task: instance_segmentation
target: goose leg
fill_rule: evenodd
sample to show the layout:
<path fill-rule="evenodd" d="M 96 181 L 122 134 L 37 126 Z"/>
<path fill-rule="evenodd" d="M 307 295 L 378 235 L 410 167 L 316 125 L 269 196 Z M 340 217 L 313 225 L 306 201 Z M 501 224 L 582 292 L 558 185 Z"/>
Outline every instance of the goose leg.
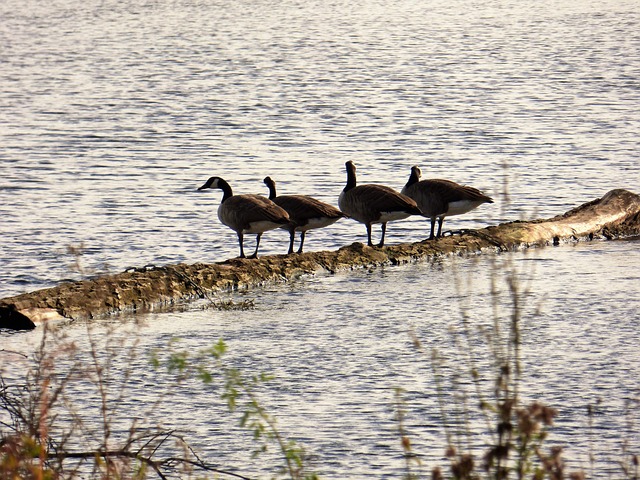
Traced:
<path fill-rule="evenodd" d="M 289 231 L 290 235 L 290 242 L 288 252 L 288 254 L 292 254 L 294 250 L 293 251 L 295 236 L 295 230 L 293 229 Z"/>
<path fill-rule="evenodd" d="M 432 217 L 431 220 L 431 228 L 430 233 L 429 240 L 433 240 L 434 238 L 435 225 L 436 221 L 436 217 Z"/>
<path fill-rule="evenodd" d="M 444 216 L 440 217 L 438 217 L 438 229 L 437 236 L 439 239 L 442 235 L 442 227 L 444 219 Z"/>
<path fill-rule="evenodd" d="M 384 245 L 385 236 L 386 230 L 386 222 L 384 223 L 382 223 L 382 234 L 381 239 L 378 245 L 378 247 L 383 247 Z"/>
<path fill-rule="evenodd" d="M 255 259 L 253 258 L 257 258 L 258 250 L 262 233 L 258 233 L 256 237 L 256 248 L 253 254 L 249 257 L 247 258 Z"/>
<path fill-rule="evenodd" d="M 301 231 L 300 238 L 300 245 L 298 250 L 297 253 L 302 253 L 303 251 L 303 246 L 306 234 L 306 231 Z M 293 247 L 293 244 L 292 245 Z"/>
<path fill-rule="evenodd" d="M 368 242 L 368 246 L 373 247 L 371 236 L 371 225 L 372 224 L 368 223 L 366 225 L 367 230 Z"/>
<path fill-rule="evenodd" d="M 243 246 L 243 234 L 239 232 L 240 233 L 237 233 L 239 243 L 240 253 L 240 257 L 238 258 L 245 258 L 245 256 Z"/>

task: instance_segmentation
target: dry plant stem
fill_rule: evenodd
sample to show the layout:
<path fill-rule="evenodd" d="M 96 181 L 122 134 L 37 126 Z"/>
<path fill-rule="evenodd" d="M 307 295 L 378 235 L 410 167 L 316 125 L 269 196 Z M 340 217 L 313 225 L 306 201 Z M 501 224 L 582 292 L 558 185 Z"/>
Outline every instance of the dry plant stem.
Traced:
<path fill-rule="evenodd" d="M 601 401 L 597 400 L 596 405 L 589 404 L 587 407 L 588 423 L 588 438 L 589 448 L 588 446 L 589 454 L 589 462 L 591 478 L 596 478 L 594 477 L 595 465 L 595 456 L 593 444 L 594 428 L 594 417 L 595 409 L 600 402 Z"/>
<path fill-rule="evenodd" d="M 490 402 L 485 397 L 482 387 L 483 382 L 478 371 L 476 346 L 477 340 L 476 330 L 472 325 L 468 300 L 472 282 L 464 283 L 454 269 L 458 297 L 461 310 L 461 339 L 455 336 L 456 345 L 464 360 L 465 368 L 461 371 L 470 373 L 488 432 L 494 436 L 487 458 L 487 475 L 497 480 L 507 478 L 511 470 L 520 479 L 526 478 L 533 448 L 538 448 L 528 433 L 519 432 L 515 419 L 517 415 L 525 415 L 527 411 L 519 408 L 519 385 L 521 381 L 521 323 L 523 308 L 522 300 L 529 294 L 529 288 L 523 289 L 520 280 L 524 272 L 516 272 L 508 261 L 500 263 L 497 256 L 492 266 L 490 281 L 491 310 L 493 317 L 490 329 L 477 328 L 485 342 L 496 376 L 493 388 L 493 398 Z M 465 445 L 450 432 L 448 416 L 444 404 L 440 405 L 449 447 L 448 453 L 454 478 L 471 478 L 474 467 L 472 457 L 468 398 L 454 374 L 452 378 L 453 389 L 463 392 L 454 397 L 454 404 L 459 405 L 465 413 L 464 421 L 467 441 Z M 438 354 L 434 348 L 431 361 L 439 400 L 443 389 L 439 371 L 442 367 Z M 497 280 L 506 268 L 506 293 L 501 291 Z M 505 294 L 508 299 L 508 314 L 504 314 Z M 501 327 L 505 318 L 509 328 Z M 559 455 L 552 458 L 559 463 Z M 458 439 L 454 447 L 454 437 Z M 415 339 L 413 344 L 420 345 Z"/>
<path fill-rule="evenodd" d="M 273 419 L 259 403 L 257 398 L 251 389 L 245 389 L 245 392 L 250 399 L 252 404 L 256 406 L 257 411 L 259 415 L 267 424 L 271 430 L 284 457 L 286 464 L 288 473 L 291 479 L 300 478 L 296 471 L 292 462 L 292 460 L 287 444 L 277 428 L 275 420 Z"/>
<path fill-rule="evenodd" d="M 433 349 L 431 355 L 431 360 L 430 364 L 433 372 L 436 390 L 436 396 L 438 400 L 438 404 L 446 439 L 448 445 L 453 445 L 453 436 L 451 432 L 450 425 L 445 407 L 444 396 L 444 390 L 440 374 L 438 369 L 441 365 L 441 359 L 438 353 L 437 349 Z M 415 339 L 414 344 L 421 346 Z"/>
<path fill-rule="evenodd" d="M 208 465 L 200 460 L 192 460 L 182 457 L 168 457 L 161 460 L 153 460 L 151 455 L 144 455 L 139 451 L 131 451 L 126 448 L 116 450 L 106 450 L 79 452 L 52 453 L 47 456 L 60 460 L 74 459 L 87 460 L 92 460 L 98 457 L 104 458 L 105 460 L 119 458 L 134 459 L 152 468 L 158 476 L 163 479 L 169 478 L 163 472 L 162 468 L 180 464 L 187 464 L 196 467 L 201 470 L 215 473 L 244 480 L 250 480 L 250 478 L 231 472 L 219 469 L 215 467 Z"/>
<path fill-rule="evenodd" d="M 32 443 L 35 449 L 25 450 L 26 458 L 17 460 L 26 467 L 33 464 L 32 459 L 37 461 L 37 470 L 41 476 L 48 471 L 49 449 L 62 448 L 65 437 L 58 443 L 50 437 L 51 428 L 57 418 L 53 412 L 53 407 L 62 397 L 65 388 L 78 373 L 78 364 L 74 362 L 64 375 L 60 375 L 53 370 L 58 358 L 72 357 L 75 351 L 75 346 L 68 343 L 50 353 L 48 347 L 49 330 L 45 328 L 38 348 L 34 355 L 35 367 L 27 370 L 24 385 L 7 385 L 4 379 L 0 379 L 0 383 L 3 387 L 0 392 L 0 408 L 8 414 L 12 424 L 3 423 L 10 433 L 2 438 L 3 442 L 14 441 L 20 449 Z M 32 454 L 34 458 L 28 458 L 28 451 Z"/>
<path fill-rule="evenodd" d="M 297 479 L 301 478 L 299 471 L 294 465 L 294 458 L 301 460 L 296 454 L 296 452 L 292 452 L 288 442 L 282 437 L 274 419 L 260 403 L 251 386 L 247 384 L 235 370 L 229 370 L 221 361 L 218 357 L 219 367 L 227 376 L 231 375 L 235 383 L 249 399 L 249 403 L 255 414 L 266 423 L 281 452 L 286 464 L 286 469 L 290 479 Z M 250 418 L 249 412 L 246 412 L 243 418 L 243 425 Z"/>
<path fill-rule="evenodd" d="M 475 359 L 478 355 L 475 348 L 474 335 L 471 325 L 470 316 L 469 295 L 465 295 L 465 292 L 472 292 L 472 277 L 466 276 L 467 283 L 463 286 L 463 281 L 454 263 L 453 267 L 454 279 L 462 323 L 463 338 L 467 341 L 464 345 L 458 346 L 458 351 L 463 353 L 467 363 L 469 372 L 471 376 L 479 402 L 482 407 L 481 410 L 488 432 L 495 436 L 492 426 L 492 419 L 486 406 L 489 405 L 482 390 L 481 378 L 479 373 L 479 369 Z M 479 333 L 482 333 L 492 353 L 492 357 L 494 361 L 501 357 L 500 346 L 499 342 L 494 342 L 499 333 L 498 312 L 497 289 L 495 281 L 495 275 L 491 275 L 491 293 L 494 323 L 493 324 L 494 331 L 492 336 L 489 332 L 482 332 L 482 326 Z M 492 266 L 495 270 L 495 260 Z M 494 442 L 497 442 L 497 437 L 494 437 Z M 496 362 L 495 367 L 500 368 Z"/>
<path fill-rule="evenodd" d="M 89 328 L 87 330 L 90 348 L 90 353 L 92 361 L 91 367 L 93 368 L 94 378 L 94 382 L 100 397 L 101 406 L 100 410 L 102 423 L 102 433 L 101 448 L 108 452 L 110 435 L 111 433 L 108 413 L 107 394 L 107 389 L 105 385 L 105 377 L 106 373 L 103 369 L 98 358 L 96 343 Z M 108 461 L 108 456 L 105 456 L 106 460 Z"/>
<path fill-rule="evenodd" d="M 457 350 L 463 353 L 469 366 L 469 370 L 475 389 L 478 398 L 481 405 L 487 404 L 482 391 L 478 367 L 475 358 L 477 356 L 474 342 L 471 340 L 474 338 L 470 322 L 470 317 L 469 296 L 463 293 L 472 291 L 472 277 L 466 276 L 467 283 L 463 288 L 461 279 L 455 264 L 453 265 L 454 281 L 462 321 L 463 333 L 463 338 L 466 339 L 466 344 Z M 491 432 L 491 420 L 486 410 L 483 407 L 482 411 L 488 433 Z M 497 302 L 493 301 L 494 315 L 495 320 L 497 313 L 496 309 Z M 492 283 L 492 299 L 495 291 Z M 492 275 L 492 282 L 495 280 Z"/>
<path fill-rule="evenodd" d="M 194 469 L 204 472 L 212 472 L 219 476 L 247 479 L 247 477 L 215 467 L 201 460 L 183 439 L 174 432 L 154 428 L 141 434 L 134 421 L 129 429 L 128 438 L 110 447 L 114 419 L 112 414 L 126 395 L 126 387 L 117 383 L 116 398 L 111 398 L 114 380 L 109 367 L 113 364 L 124 343 L 129 341 L 107 338 L 104 346 L 95 332 L 89 332 L 90 365 L 84 367 L 75 358 L 76 346 L 62 336 L 56 339 L 60 342 L 54 344 L 52 339 L 57 333 L 45 327 L 38 350 L 33 354 L 34 366 L 27 369 L 24 385 L 8 385 L 0 371 L 0 409 L 11 420 L 0 423 L 0 478 L 6 473 L 10 478 L 55 479 L 85 477 L 88 473 L 92 478 L 111 479 L 144 479 L 150 475 L 165 479 L 181 471 L 187 473 Z M 96 387 L 102 411 L 97 435 L 91 435 L 99 446 L 82 451 L 68 447 L 67 440 L 82 438 L 93 429 L 85 424 L 74 407 L 70 394 L 64 392 L 76 379 L 86 383 L 87 371 L 91 373 L 90 381 Z M 181 447 L 184 455 L 157 456 L 160 449 L 173 452 L 176 446 Z M 71 422 L 66 421 L 63 429 L 54 427 L 60 414 L 70 416 Z M 124 384 L 130 376 L 132 370 L 125 372 Z M 136 355 L 130 351 L 126 356 L 130 360 Z"/>
<path fill-rule="evenodd" d="M 403 400 L 403 395 L 404 391 L 400 388 L 396 388 L 394 392 L 395 409 L 396 413 L 397 429 L 400 439 L 401 446 L 403 451 L 403 456 L 405 464 L 405 471 L 404 480 L 413 480 L 419 478 L 419 475 L 412 474 L 412 462 L 421 465 L 419 458 L 413 453 L 410 439 L 404 423 L 405 413 L 406 415 L 405 403 Z"/>
<path fill-rule="evenodd" d="M 223 358 L 226 351 L 226 344 L 220 339 L 216 344 L 193 355 L 186 351 L 172 351 L 166 360 L 166 364 L 170 373 L 176 373 L 180 381 L 196 376 L 206 384 L 212 383 L 215 378 L 220 378 L 223 382 L 221 398 L 227 401 L 228 408 L 232 413 L 239 409 L 239 400 L 242 400 L 242 407 L 244 411 L 241 417 L 240 426 L 250 429 L 253 433 L 254 439 L 261 441 L 261 447 L 254 452 L 254 457 L 266 450 L 269 442 L 274 442 L 282 455 L 284 463 L 283 470 L 291 480 L 306 479 L 317 479 L 316 474 L 304 474 L 304 452 L 302 448 L 297 446 L 295 442 L 287 440 L 281 433 L 277 425 L 276 419 L 263 407 L 254 389 L 271 378 L 267 375 L 260 373 L 245 377 L 239 370 L 228 366 Z M 207 365 L 210 359 L 214 360 L 215 369 L 210 372 Z M 157 367 L 163 363 L 157 357 L 153 362 Z"/>
<path fill-rule="evenodd" d="M 136 357 L 137 345 L 138 341 L 136 338 L 131 346 L 127 345 L 124 339 L 117 340 L 115 330 L 109 328 L 106 333 L 106 343 L 103 349 L 88 324 L 87 327 L 87 338 L 89 343 L 93 380 L 100 397 L 100 408 L 102 428 L 100 438 L 96 439 L 101 445 L 100 449 L 106 452 L 111 451 L 110 440 L 112 435 L 111 426 L 113 420 L 112 413 L 116 411 L 126 397 L 128 384 L 132 374 L 133 361 Z M 119 379 L 116 384 L 118 388 L 115 396 L 111 397 L 110 386 L 114 384 L 111 380 L 112 372 L 110 368 L 117 360 L 118 353 L 123 351 L 127 352 L 123 363 L 127 366 L 123 373 L 123 377 Z M 132 420 L 129 430 L 129 438 L 127 442 L 131 441 L 132 436 L 137 430 L 136 421 Z M 108 471 L 106 475 L 110 475 L 109 469 L 111 464 L 111 458 L 106 454 L 105 459 Z"/>
<path fill-rule="evenodd" d="M 626 478 L 630 478 L 636 480 L 640 479 L 640 457 L 629 450 L 629 440 L 624 437 L 621 441 L 620 450 L 622 453 L 622 458 L 619 463 L 622 471 Z M 625 400 L 625 414 L 626 430 L 631 434 L 634 430 L 634 420 L 631 412 L 640 408 L 640 397 Z"/>

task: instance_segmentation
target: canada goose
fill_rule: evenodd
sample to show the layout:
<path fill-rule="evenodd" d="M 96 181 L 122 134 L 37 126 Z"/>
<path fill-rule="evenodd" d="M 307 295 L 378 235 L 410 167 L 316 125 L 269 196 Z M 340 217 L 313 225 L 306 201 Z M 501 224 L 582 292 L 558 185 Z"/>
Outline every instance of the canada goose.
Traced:
<path fill-rule="evenodd" d="M 288 212 L 291 221 L 286 225 L 279 227 L 289 231 L 290 235 L 290 241 L 288 254 L 292 254 L 293 250 L 295 235 L 295 231 L 300 231 L 300 245 L 297 253 L 302 253 L 305 238 L 307 230 L 326 227 L 334 223 L 341 218 L 345 216 L 340 210 L 326 203 L 320 201 L 312 197 L 303 195 L 285 195 L 277 196 L 275 181 L 268 176 L 264 180 L 265 185 L 269 188 L 269 199 Z"/>
<path fill-rule="evenodd" d="M 347 174 L 347 183 L 339 197 L 339 207 L 346 215 L 366 225 L 369 246 L 373 246 L 371 238 L 371 225 L 375 223 L 382 223 L 382 235 L 378 247 L 383 247 L 387 222 L 407 218 L 408 216 L 421 213 L 415 201 L 387 186 L 374 184 L 368 184 L 356 186 L 356 168 L 352 160 L 345 163 Z"/>
<path fill-rule="evenodd" d="M 411 174 L 407 183 L 402 189 L 402 193 L 410 197 L 416 201 L 423 216 L 431 218 L 431 230 L 429 239 L 433 239 L 436 219 L 438 220 L 438 231 L 436 237 L 442 237 L 442 227 L 445 216 L 464 214 L 476 208 L 483 203 L 493 203 L 493 199 L 485 195 L 475 188 L 461 185 L 449 180 L 437 179 L 419 180 L 421 176 L 421 171 L 418 166 L 412 166 Z"/>
<path fill-rule="evenodd" d="M 244 233 L 257 234 L 255 252 L 248 258 L 257 258 L 258 250 L 262 233 L 266 231 L 281 227 L 291 221 L 286 211 L 265 197 L 251 194 L 233 195 L 230 185 L 223 179 L 219 177 L 211 177 L 198 190 L 213 188 L 222 189 L 223 197 L 218 209 L 218 219 L 237 233 L 240 250 L 240 258 L 245 258 L 243 246 L 243 237 Z"/>

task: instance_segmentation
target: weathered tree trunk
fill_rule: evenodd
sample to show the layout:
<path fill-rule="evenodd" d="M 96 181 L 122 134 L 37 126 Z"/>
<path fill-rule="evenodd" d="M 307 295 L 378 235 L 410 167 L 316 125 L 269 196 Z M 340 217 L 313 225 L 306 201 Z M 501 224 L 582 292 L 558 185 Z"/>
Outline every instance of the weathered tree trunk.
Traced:
<path fill-rule="evenodd" d="M 625 190 L 618 189 L 610 192 L 600 199 L 587 203 L 564 214 L 550 219 L 528 222 L 517 221 L 477 230 L 470 230 L 436 240 L 377 248 L 371 248 L 357 243 L 332 251 L 313 252 L 298 254 L 265 256 L 258 259 L 235 259 L 215 264 L 181 264 L 126 272 L 83 281 L 63 283 L 57 286 L 0 300 L 0 328 L 28 328 L 28 321 L 43 321 L 53 318 L 91 318 L 111 313 L 145 311 L 170 306 L 178 302 L 201 298 L 212 292 L 233 290 L 272 282 L 280 282 L 321 271 L 333 272 L 361 267 L 403 263 L 450 254 L 460 254 L 484 251 L 503 251 L 584 239 L 611 238 L 640 234 L 640 196 Z"/>

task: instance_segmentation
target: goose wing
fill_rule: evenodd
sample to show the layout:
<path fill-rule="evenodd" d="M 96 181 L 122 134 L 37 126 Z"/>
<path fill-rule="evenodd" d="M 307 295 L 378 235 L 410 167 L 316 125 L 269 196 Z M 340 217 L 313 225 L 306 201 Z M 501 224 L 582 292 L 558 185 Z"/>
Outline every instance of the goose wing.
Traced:
<path fill-rule="evenodd" d="M 414 200 L 384 185 L 369 184 L 365 184 L 353 188 L 342 193 L 340 201 L 340 207 L 348 216 L 352 217 L 361 222 L 365 223 L 378 220 L 383 212 L 405 212 L 411 214 L 419 214 L 421 213 Z"/>
<path fill-rule="evenodd" d="M 344 217 L 344 213 L 331 205 L 309 196 L 301 195 L 287 195 L 276 197 L 275 202 L 288 212 L 291 219 L 295 221 L 306 220 L 314 218 L 325 218 L 336 219 Z"/>
<path fill-rule="evenodd" d="M 453 214 L 450 210 L 451 206 L 461 202 L 466 205 L 467 211 L 482 203 L 493 203 L 492 199 L 473 187 L 460 185 L 450 180 L 438 179 L 430 179 L 420 181 L 404 188 L 403 192 L 416 201 L 424 216 L 433 218 L 448 213 Z"/>
<path fill-rule="evenodd" d="M 244 195 L 235 195 L 229 198 L 225 203 L 221 204 L 221 216 L 224 217 L 224 223 L 244 229 L 249 228 L 249 225 L 256 222 L 262 222 L 266 221 L 284 225 L 290 221 L 288 213 L 283 209 L 267 198 L 259 195 L 248 194 Z"/>
<path fill-rule="evenodd" d="M 374 184 L 366 184 L 354 188 L 360 198 L 366 202 L 370 209 L 383 212 L 401 211 L 414 214 L 417 213 L 417 206 L 414 200 L 387 186 Z"/>
<path fill-rule="evenodd" d="M 441 179 L 432 179 L 419 182 L 419 185 L 425 181 L 427 189 L 432 191 L 448 203 L 459 201 L 467 201 L 493 203 L 493 200 L 489 197 L 485 195 L 479 190 L 473 187 L 465 185 L 461 185 L 453 181 Z"/>

